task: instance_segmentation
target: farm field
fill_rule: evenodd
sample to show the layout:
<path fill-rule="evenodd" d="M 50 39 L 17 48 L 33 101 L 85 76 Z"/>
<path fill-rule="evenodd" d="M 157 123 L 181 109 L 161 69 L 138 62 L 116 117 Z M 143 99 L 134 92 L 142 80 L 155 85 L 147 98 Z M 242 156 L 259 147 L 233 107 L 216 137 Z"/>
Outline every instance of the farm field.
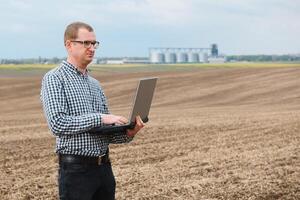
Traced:
<path fill-rule="evenodd" d="M 159 77 L 150 115 L 150 121 L 130 144 L 110 145 L 110 154 L 117 183 L 116 196 L 118 200 L 152 199 L 205 200 L 242 199 L 261 200 L 285 199 L 293 200 L 300 199 L 300 65 L 272 65 L 254 64 L 241 66 L 218 65 L 214 66 L 175 66 L 174 71 L 171 66 L 152 67 L 148 69 L 145 65 L 140 69 L 136 67 L 93 67 L 90 73 L 100 81 L 107 97 L 111 112 L 120 115 L 128 116 L 133 93 L 139 78 L 153 76 Z M 52 200 L 57 199 L 57 157 L 54 152 L 55 139 L 49 131 L 42 110 L 39 98 L 41 78 L 49 67 L 42 68 L 25 66 L 23 70 L 0 67 L 0 200 L 7 200 Z"/>

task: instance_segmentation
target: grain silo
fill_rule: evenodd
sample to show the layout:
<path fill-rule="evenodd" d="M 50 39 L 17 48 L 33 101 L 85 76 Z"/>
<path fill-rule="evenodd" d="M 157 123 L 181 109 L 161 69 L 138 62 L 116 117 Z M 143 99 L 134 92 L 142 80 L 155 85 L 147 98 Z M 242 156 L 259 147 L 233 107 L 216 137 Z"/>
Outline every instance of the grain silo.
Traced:
<path fill-rule="evenodd" d="M 203 62 L 206 63 L 208 62 L 208 54 L 209 53 L 205 52 L 203 54 Z"/>
<path fill-rule="evenodd" d="M 198 54 L 199 62 L 202 63 L 204 62 L 204 52 L 202 51 L 201 50 Z"/>
<path fill-rule="evenodd" d="M 164 54 L 160 52 L 156 51 L 152 51 L 151 53 L 150 51 L 150 62 L 153 63 L 164 63 Z"/>
<path fill-rule="evenodd" d="M 184 52 L 178 52 L 177 55 L 177 63 L 186 63 L 188 61 L 187 54 Z"/>
<path fill-rule="evenodd" d="M 183 48 L 159 47 L 155 47 L 149 48 L 149 58 L 151 63 L 202 63 L 206 63 L 209 61 L 209 57 L 211 57 L 211 54 L 216 57 L 218 54 L 217 44 L 213 44 L 210 48 Z"/>
<path fill-rule="evenodd" d="M 176 63 L 176 54 L 172 52 L 166 52 L 165 55 L 165 63 Z"/>
<path fill-rule="evenodd" d="M 195 63 L 199 62 L 199 58 L 198 53 L 190 51 L 191 52 L 188 52 L 187 56 L 188 54 L 188 62 L 191 63 Z"/>

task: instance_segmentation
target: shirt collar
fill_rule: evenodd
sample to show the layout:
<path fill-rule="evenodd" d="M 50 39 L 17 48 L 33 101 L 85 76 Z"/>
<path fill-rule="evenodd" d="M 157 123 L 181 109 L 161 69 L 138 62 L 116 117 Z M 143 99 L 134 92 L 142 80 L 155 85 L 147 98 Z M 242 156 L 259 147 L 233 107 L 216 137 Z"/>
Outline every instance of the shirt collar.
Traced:
<path fill-rule="evenodd" d="M 89 70 L 87 69 L 86 68 L 86 73 L 83 74 L 83 73 L 76 68 L 76 66 L 75 66 L 69 62 L 64 60 L 62 63 L 64 67 L 65 67 L 70 71 L 77 74 L 85 77 L 89 75 L 88 74 Z"/>

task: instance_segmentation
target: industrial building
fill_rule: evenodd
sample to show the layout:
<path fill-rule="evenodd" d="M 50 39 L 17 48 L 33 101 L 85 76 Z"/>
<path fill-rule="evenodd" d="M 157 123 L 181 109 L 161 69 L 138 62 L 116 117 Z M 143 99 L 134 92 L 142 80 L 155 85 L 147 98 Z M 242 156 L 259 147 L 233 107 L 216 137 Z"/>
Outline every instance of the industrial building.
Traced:
<path fill-rule="evenodd" d="M 218 61 L 221 59 L 218 54 L 218 49 L 217 44 L 212 44 L 210 48 L 149 48 L 149 59 L 150 63 L 155 63 L 159 64 L 164 63 L 207 63 L 211 60 L 216 60 L 210 58 L 219 58 Z M 225 61 L 225 59 L 222 60 Z"/>

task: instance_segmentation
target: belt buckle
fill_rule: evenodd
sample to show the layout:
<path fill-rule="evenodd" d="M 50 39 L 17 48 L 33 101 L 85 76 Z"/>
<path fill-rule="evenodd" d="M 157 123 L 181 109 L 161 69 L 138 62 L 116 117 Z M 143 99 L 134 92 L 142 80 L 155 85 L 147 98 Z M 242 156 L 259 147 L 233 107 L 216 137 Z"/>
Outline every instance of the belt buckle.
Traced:
<path fill-rule="evenodd" d="M 102 157 L 103 157 L 107 154 L 104 154 L 98 157 L 98 165 L 101 165 L 102 163 Z"/>

